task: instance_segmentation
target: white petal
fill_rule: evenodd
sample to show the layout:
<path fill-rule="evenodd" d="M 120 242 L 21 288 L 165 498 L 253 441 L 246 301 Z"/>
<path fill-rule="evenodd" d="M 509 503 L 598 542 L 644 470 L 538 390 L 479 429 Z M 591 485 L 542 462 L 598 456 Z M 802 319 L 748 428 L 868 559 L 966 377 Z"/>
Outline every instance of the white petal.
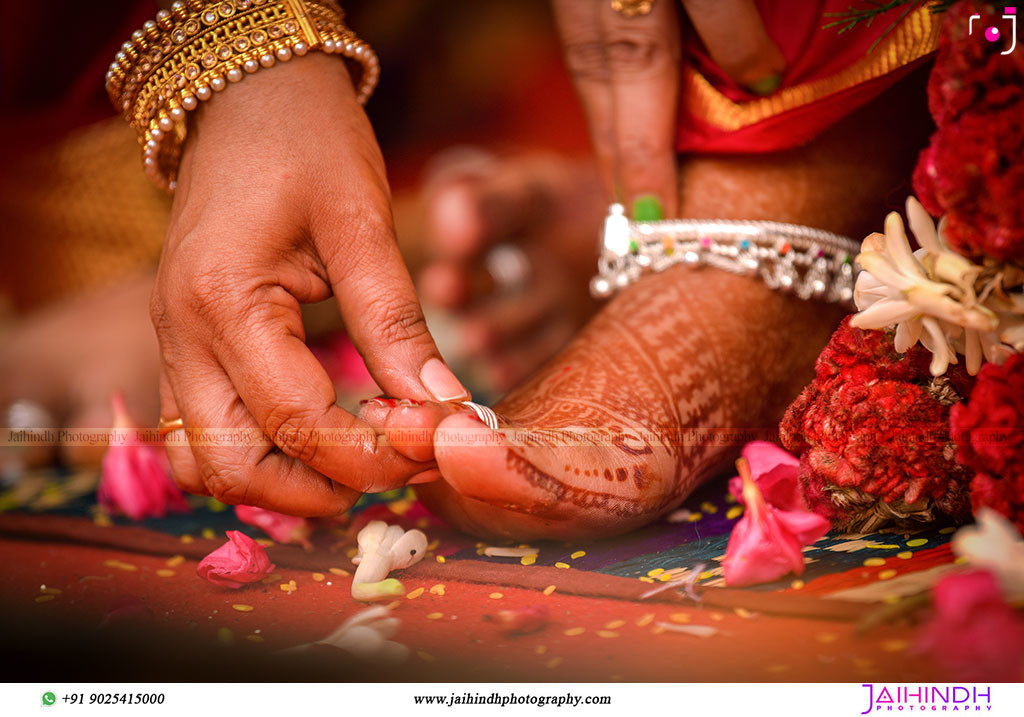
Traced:
<path fill-rule="evenodd" d="M 976 512 L 976 525 L 966 526 L 957 531 L 952 540 L 952 551 L 959 557 L 965 558 L 970 565 L 990 570 L 998 576 L 1004 590 L 1010 600 L 1019 599 L 1024 593 L 1024 542 L 1012 524 L 1005 518 L 991 508 L 983 507 Z"/>
<path fill-rule="evenodd" d="M 902 300 L 895 301 L 888 299 L 874 303 L 871 307 L 853 316 L 851 320 L 851 326 L 864 329 L 880 329 L 889 327 L 899 322 L 914 317 L 921 312 L 908 301 Z"/>
<path fill-rule="evenodd" d="M 878 281 L 902 291 L 916 284 L 915 280 L 900 273 L 886 255 L 876 252 L 860 252 L 856 258 L 857 263 L 866 271 L 870 272 Z"/>
<path fill-rule="evenodd" d="M 1011 346 L 1018 352 L 1024 351 L 1024 319 L 1023 319 L 1008 325 L 1000 331 L 999 338 L 1002 342 Z"/>
<path fill-rule="evenodd" d="M 926 278 L 923 268 L 914 257 L 904 230 L 904 226 L 901 218 L 897 212 L 890 212 L 885 219 L 885 226 L 886 248 L 888 256 L 900 272 L 907 276 Z"/>
<path fill-rule="evenodd" d="M 934 221 L 918 200 L 910 194 L 906 201 L 906 211 L 910 228 L 920 246 L 928 252 L 936 255 L 942 252 L 943 248 L 938 238 Z"/>
<path fill-rule="evenodd" d="M 936 317 L 957 326 L 975 329 L 981 331 L 991 331 L 995 329 L 998 323 L 997 316 L 987 308 L 978 306 L 971 309 L 967 309 L 959 303 L 945 296 L 938 294 L 926 287 L 912 287 L 905 292 L 908 301 L 918 308 L 919 313 Z"/>
<path fill-rule="evenodd" d="M 855 304 L 859 310 L 865 309 L 880 300 L 886 298 L 889 294 L 889 288 L 868 272 L 863 270 L 858 276 L 855 284 L 854 293 L 854 300 Z"/>
<path fill-rule="evenodd" d="M 925 333 L 922 337 L 922 343 L 932 351 L 933 356 L 930 365 L 930 371 L 933 376 L 939 376 L 945 373 L 951 361 L 955 363 L 955 357 L 937 320 L 929 317 L 922 320 Z"/>
<path fill-rule="evenodd" d="M 942 216 L 937 225 L 937 234 L 938 240 L 944 250 L 948 251 L 952 250 L 949 242 L 945 240 L 947 223 L 947 216 Z"/>
<path fill-rule="evenodd" d="M 969 329 L 965 333 L 965 364 L 968 373 L 973 376 L 977 375 L 982 362 L 982 350 L 981 341 L 977 331 Z"/>
<path fill-rule="evenodd" d="M 936 254 L 931 257 L 931 267 L 937 278 L 953 284 L 962 290 L 965 296 L 974 296 L 974 284 L 982 269 L 965 258 L 949 251 Z"/>
<path fill-rule="evenodd" d="M 900 322 L 897 327 L 894 345 L 895 350 L 900 353 L 905 353 L 919 341 L 923 328 L 920 318 L 914 318 Z"/>

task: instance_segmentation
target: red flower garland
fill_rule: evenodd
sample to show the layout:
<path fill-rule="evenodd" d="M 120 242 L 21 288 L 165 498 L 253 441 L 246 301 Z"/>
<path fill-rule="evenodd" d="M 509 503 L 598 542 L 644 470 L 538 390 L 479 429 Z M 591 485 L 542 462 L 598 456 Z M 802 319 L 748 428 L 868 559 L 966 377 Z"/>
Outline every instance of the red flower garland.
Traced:
<path fill-rule="evenodd" d="M 928 371 L 929 353 L 918 345 L 905 354 L 895 352 L 891 334 L 851 328 L 846 318 L 816 362 L 816 377 L 788 410 L 780 426 L 783 445 L 801 459 L 801 482 L 810 508 L 830 519 L 838 529 L 872 530 L 883 525 L 930 521 L 942 516 L 959 521 L 968 517 L 967 483 L 970 473 L 954 461 L 949 431 L 949 404 L 968 393 L 973 381 L 959 366 L 952 366 L 944 380 L 934 381 Z"/>
<path fill-rule="evenodd" d="M 1003 5 L 962 1 L 951 8 L 945 18 L 936 61 L 929 82 L 929 105 L 938 127 L 929 147 L 921 154 L 913 179 L 915 192 L 930 214 L 947 216 L 946 236 L 950 243 L 967 255 L 985 254 L 1007 261 L 1024 261 L 1024 178 L 1024 53 L 1020 48 L 1003 56 L 1012 41 L 1008 22 L 1002 19 Z M 989 26 L 1004 29 L 997 42 L 989 42 L 983 34 Z M 973 33 L 968 35 L 974 13 L 982 16 L 973 22 Z"/>
<path fill-rule="evenodd" d="M 950 414 L 952 434 L 957 446 L 957 460 L 975 472 L 971 485 L 971 501 L 974 509 L 987 505 L 1008 517 L 1024 534 L 1024 354 L 1014 354 L 1002 365 L 984 364 L 968 402 L 953 407 Z"/>

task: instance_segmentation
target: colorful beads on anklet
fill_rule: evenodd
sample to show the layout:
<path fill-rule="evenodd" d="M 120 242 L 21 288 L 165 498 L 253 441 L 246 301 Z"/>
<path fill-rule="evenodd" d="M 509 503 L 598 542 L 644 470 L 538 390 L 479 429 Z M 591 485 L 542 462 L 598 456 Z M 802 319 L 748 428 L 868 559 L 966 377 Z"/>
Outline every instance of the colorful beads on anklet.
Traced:
<path fill-rule="evenodd" d="M 792 292 L 802 299 L 815 299 L 851 305 L 857 270 L 852 259 L 860 250 L 860 243 L 839 235 L 805 226 L 768 221 L 684 219 L 652 221 L 629 221 L 621 204 L 613 204 L 605 221 L 598 272 L 590 282 L 591 293 L 597 298 L 604 298 L 635 282 L 648 273 L 659 272 L 677 264 L 696 266 L 707 265 L 742 275 L 756 276 L 771 288 Z"/>

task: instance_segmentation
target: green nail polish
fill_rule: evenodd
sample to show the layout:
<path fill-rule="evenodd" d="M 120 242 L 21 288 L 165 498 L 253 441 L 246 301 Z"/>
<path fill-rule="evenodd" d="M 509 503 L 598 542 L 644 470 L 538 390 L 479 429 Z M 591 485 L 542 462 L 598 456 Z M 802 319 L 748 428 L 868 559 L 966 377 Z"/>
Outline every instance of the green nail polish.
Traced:
<path fill-rule="evenodd" d="M 781 84 L 782 79 L 780 75 L 776 74 L 772 74 L 762 78 L 748 85 L 747 88 L 755 94 L 763 96 L 769 95 L 776 91 Z"/>
<path fill-rule="evenodd" d="M 663 210 L 660 202 L 656 196 L 652 195 L 644 195 L 639 197 L 634 201 L 632 215 L 633 221 L 658 221 L 663 219 Z"/>

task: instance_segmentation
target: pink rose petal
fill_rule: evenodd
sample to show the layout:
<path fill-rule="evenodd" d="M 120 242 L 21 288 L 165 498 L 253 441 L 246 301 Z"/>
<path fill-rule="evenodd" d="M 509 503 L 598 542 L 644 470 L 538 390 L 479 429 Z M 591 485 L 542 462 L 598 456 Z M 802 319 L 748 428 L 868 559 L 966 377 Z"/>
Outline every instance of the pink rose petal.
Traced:
<path fill-rule="evenodd" d="M 772 443 L 761 441 L 752 441 L 743 448 L 742 455 L 747 461 L 753 478 L 768 504 L 780 509 L 806 511 L 807 506 L 802 494 L 799 481 L 799 460 L 780 447 Z M 737 476 L 730 480 L 729 487 L 730 493 L 742 504 L 742 479 Z"/>
<path fill-rule="evenodd" d="M 258 581 L 270 574 L 276 567 L 268 558 L 265 548 L 248 536 L 238 531 L 227 531 L 228 542 L 205 557 L 197 566 L 197 574 L 215 585 L 231 588 L 240 588 L 244 585 Z"/>
<path fill-rule="evenodd" d="M 747 506 L 744 515 L 733 528 L 723 562 L 723 571 L 727 584 L 733 588 L 773 581 L 791 572 L 799 576 L 804 570 L 803 548 L 826 534 L 830 526 L 826 519 L 808 511 L 778 509 L 768 504 L 758 485 L 751 477 L 746 458 L 740 458 L 737 462 L 742 484 L 741 500 Z"/>
<path fill-rule="evenodd" d="M 97 497 L 101 505 L 110 512 L 121 513 L 134 520 L 141 520 L 151 517 L 164 517 L 170 512 L 188 512 L 189 506 L 184 496 L 171 479 L 169 466 L 163 449 L 141 442 L 126 410 L 122 396 L 116 393 L 111 397 L 115 419 L 109 447 L 103 458 L 101 480 Z"/>
<path fill-rule="evenodd" d="M 236 515 L 241 522 L 261 529 L 275 542 L 283 544 L 296 543 L 306 547 L 310 546 L 309 536 L 312 531 L 311 526 L 307 520 L 301 517 L 292 516 L 253 506 L 240 505 L 235 507 Z"/>
<path fill-rule="evenodd" d="M 921 628 L 916 645 L 919 650 L 929 654 L 954 679 L 968 681 L 1018 682 L 1024 679 L 1024 622 L 1003 598 L 997 577 L 984 569 L 944 577 L 933 589 L 933 611 L 930 621 Z"/>

